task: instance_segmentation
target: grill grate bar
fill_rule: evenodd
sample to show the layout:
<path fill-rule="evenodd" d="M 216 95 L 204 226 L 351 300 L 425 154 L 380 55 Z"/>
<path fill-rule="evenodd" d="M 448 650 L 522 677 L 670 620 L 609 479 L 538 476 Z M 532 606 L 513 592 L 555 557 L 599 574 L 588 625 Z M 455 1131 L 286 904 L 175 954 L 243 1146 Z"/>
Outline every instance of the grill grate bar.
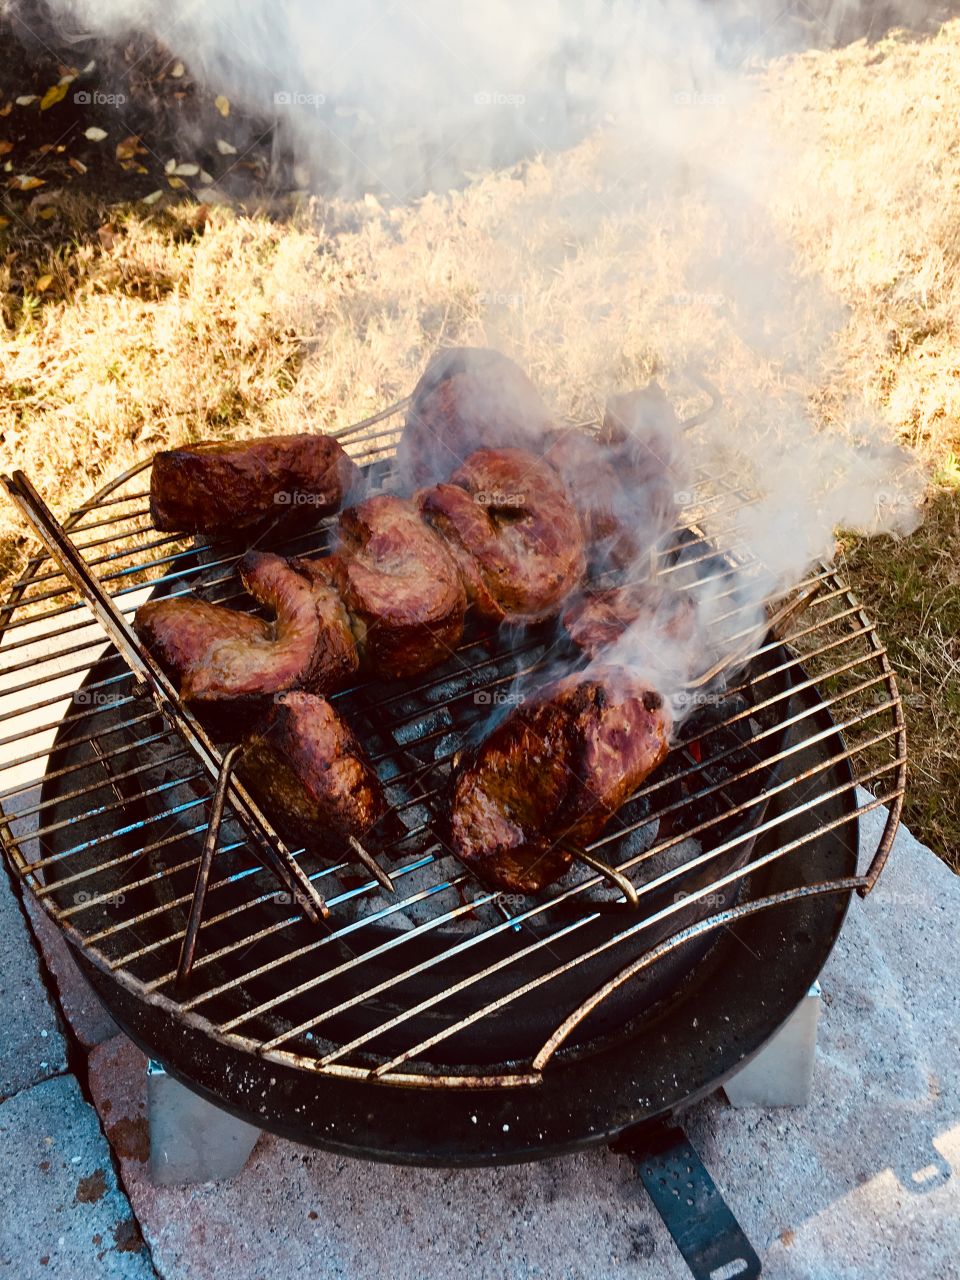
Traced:
<path fill-rule="evenodd" d="M 679 868 L 637 888 L 637 893 L 643 898 L 668 880 L 727 852 L 754 836 L 790 821 L 797 813 L 859 784 L 855 782 L 830 792 L 823 793 L 811 804 L 798 806 L 786 813 L 778 815 L 692 859 Z M 602 879 L 598 876 L 580 885 L 571 887 L 558 894 L 547 903 L 536 905 L 516 914 L 513 921 L 494 925 L 453 947 L 434 960 L 422 962 L 425 967 L 430 967 L 485 942 L 501 933 L 514 922 L 527 922 L 572 899 L 586 887 L 595 887 Z M 298 985 L 270 1001 L 254 1006 L 219 1028 L 221 1032 L 230 1030 L 308 991 L 314 992 L 333 977 L 381 953 L 375 950 L 347 963 L 345 967 Z M 661 843 L 653 849 L 621 863 L 618 869 L 626 870 L 690 838 L 701 834 L 723 821 L 725 814 L 696 825 Z M 426 968 L 408 968 L 385 985 L 363 989 L 356 998 L 359 1002 L 378 993 Z M 449 915 L 428 921 L 429 928 L 435 928 L 457 917 Z M 792 784 L 789 780 L 770 790 L 769 796 L 783 793 Z M 324 1012 L 323 1019 L 345 1011 L 345 1007 L 338 1006 Z M 306 1029 L 314 1029 L 321 1019 L 282 1038 L 288 1039 Z M 399 946 L 410 934 L 404 933 L 390 947 Z M 569 932 L 565 929 L 549 936 L 555 940 Z M 604 845 L 602 840 L 588 846 L 591 850 Z M 881 771 L 888 772 L 894 765 L 883 765 Z M 593 916 L 583 916 L 578 923 L 585 923 Z M 164 975 L 163 982 L 172 981 L 172 975 Z M 515 953 L 511 960 L 522 958 L 522 953 Z"/>
<path fill-rule="evenodd" d="M 470 634 L 456 650 L 463 672 L 432 673 L 409 685 L 357 685 L 336 695 L 368 745 L 405 832 L 383 846 L 396 852 L 397 894 L 352 916 L 351 905 L 380 891 L 372 879 L 341 881 L 353 859 L 307 871 L 340 914 L 317 936 L 303 936 L 299 910 L 264 913 L 277 894 L 235 816 L 220 842 L 209 888 L 211 913 L 202 920 L 193 988 L 179 1003 L 218 1035 L 276 1058 L 336 1074 L 374 1071 L 388 1083 L 399 1083 L 398 1067 L 415 1061 L 419 1077 L 437 1072 L 424 1057 L 437 1045 L 567 970 L 573 960 L 528 983 L 518 958 L 572 936 L 598 917 L 586 896 L 603 881 L 599 874 L 554 890 L 498 922 L 484 923 L 475 912 L 500 900 L 467 872 L 444 874 L 434 826 L 452 753 L 476 692 L 496 690 L 550 668 L 549 635 L 532 631 L 485 652 L 491 637 Z M 109 717 L 95 704 L 78 706 L 70 689 L 104 653 L 104 633 L 47 555 L 37 555 L 1 611 L 0 724 L 11 724 L 0 746 L 21 748 L 16 760 L 0 761 L 0 803 L 21 806 L 4 817 L 3 841 L 15 869 L 94 960 L 146 995 L 168 1000 L 204 834 L 211 787 L 207 771 L 193 771 L 171 728 L 143 705 L 128 672 L 83 683 L 84 696 L 109 700 Z M 696 867 L 708 868 L 703 896 L 763 865 L 753 853 L 742 868 L 718 877 L 719 855 L 867 782 L 886 794 L 858 811 L 892 804 L 881 848 L 892 835 L 904 788 L 903 716 L 885 652 L 857 603 L 830 567 L 819 567 L 794 589 L 822 588 L 805 618 L 792 622 L 788 654 L 779 639 L 757 635 L 756 607 L 738 593 L 738 583 L 765 584 L 765 567 L 742 546 L 743 513 L 755 500 L 732 471 L 698 477 L 673 543 L 659 548 L 655 568 L 660 581 L 709 591 L 721 604 L 725 644 L 753 637 L 762 672 L 730 675 L 716 712 L 676 742 L 670 774 L 646 782 L 631 802 L 638 807 L 593 843 L 621 872 L 649 864 L 657 875 L 636 889 L 643 902 Z M 129 483 L 143 464 L 91 500 L 66 523 L 118 612 L 129 618 L 151 585 L 162 576 L 165 592 L 251 608 L 237 581 L 238 549 L 156 533 L 149 521 L 148 492 Z M 395 1015 L 341 1044 L 289 1045 L 338 1014 L 439 964 L 519 928 L 528 936 L 504 961 L 472 968 L 469 978 L 427 999 L 401 1000 Z M 762 796 L 788 798 L 796 785 L 845 761 L 853 763 L 853 779 L 726 838 L 721 823 L 756 808 L 755 780 L 774 762 L 781 774 Z M 374 490 L 390 488 L 396 424 L 371 432 L 396 406 L 343 435 L 363 434 L 358 455 L 376 463 Z M 472 914 L 477 926 L 430 961 L 412 965 L 417 940 Z M 78 733 L 70 748 L 88 744 L 100 759 L 88 782 L 82 756 L 43 773 L 53 733 Z M 501 969 L 513 986 L 493 1003 L 483 996 L 465 1016 L 450 1013 L 454 993 L 478 986 Z M 334 520 L 284 537 L 283 554 L 324 554 Z M 836 730 L 818 723 L 822 708 L 833 712 L 847 745 L 804 772 L 803 750 L 835 740 Z M 651 860 L 716 828 L 721 840 L 673 868 Z M 297 973 L 308 956 L 367 938 L 368 951 L 335 953 L 330 971 Z M 609 949 L 681 908 L 633 918 L 600 949 Z M 380 941 L 370 930 L 416 907 L 429 914 Z M 628 856 L 625 837 L 666 819 L 650 846 Z M 55 808 L 66 800 L 84 809 L 62 849 L 67 822 Z M 381 984 L 373 980 L 379 956 L 391 956 L 398 970 Z M 814 831 L 765 855 L 779 859 L 818 836 Z M 145 815 L 128 822 L 127 793 L 145 801 Z M 388 1033 L 403 1033 L 385 1054 L 366 1049 Z M 273 951 L 243 962 L 244 952 L 270 939 Z M 820 689 L 820 702 L 790 707 L 793 697 Z M 416 1019 L 428 1009 L 437 1027 L 428 1038 Z M 314 1021 L 291 1015 L 304 994 Z M 121 885 L 128 907 L 106 913 Z M 865 893 L 878 871 L 879 850 L 861 887 Z M 58 837 L 53 852 L 34 848 L 50 835 Z M 280 534 L 266 529 L 256 542 L 269 546 Z M 41 718 L 66 704 L 69 714 L 54 721 Z M 555 913 L 569 907 L 578 913 L 568 922 Z M 359 1052 L 365 1066 L 343 1066 Z M 837 823 L 856 820 L 856 806 Z M 170 884 L 158 901 L 156 884 Z M 796 736 L 778 745 L 780 731 Z M 593 954 L 580 948 L 576 964 Z"/>
<path fill-rule="evenodd" d="M 751 867 L 734 870 L 703 889 L 693 891 L 680 902 L 676 902 L 643 919 L 596 947 L 586 950 L 579 956 L 477 1010 L 379 1066 L 371 1075 L 380 1078 L 477 1021 L 506 1007 L 534 989 L 540 988 L 577 965 L 583 964 L 650 927 L 665 920 L 719 889 L 742 880 L 756 870 L 808 843 L 811 837 L 804 836 L 756 859 Z M 389 1020 L 374 1031 L 358 1037 L 322 1059 L 322 1064 L 328 1066 L 412 1017 L 427 1011 L 457 992 L 475 984 L 481 975 L 472 975 L 457 986 L 427 999 L 419 1006 Z M 822 825 L 815 834 L 820 835 L 852 821 L 901 795 L 899 791 L 873 801 L 859 810 Z M 269 1052 L 291 1037 L 284 1036 L 265 1043 L 263 1052 Z M 531 953 L 548 944 L 542 940 L 530 946 Z"/>
<path fill-rule="evenodd" d="M 445 1000 L 490 977 L 518 959 L 531 955 L 586 925 L 592 917 L 576 919 L 557 933 L 536 941 L 523 950 L 472 974 L 451 987 L 439 992 L 321 1058 L 321 1066 L 332 1065 L 384 1033 L 437 1006 Z M 631 937 L 637 932 L 678 913 L 702 897 L 738 880 L 800 846 L 802 840 L 792 842 L 755 860 L 750 867 L 738 869 L 697 891 L 630 926 L 596 948 L 587 951 L 545 977 L 541 974 L 533 986 L 541 986 L 554 977 Z M 423 1041 L 378 1070 L 381 1074 L 464 1029 L 478 1018 L 507 1005 L 532 989 L 530 984 L 525 984 L 508 996 L 448 1026 L 427 1041 Z M 317 1018 L 305 1021 L 290 1031 L 266 1041 L 262 1046 L 265 1053 L 308 1031 L 313 1031 L 324 1020 L 353 1006 L 359 998 L 355 997 Z M 386 980 L 366 994 L 373 995 L 389 989 L 404 978 L 433 966 L 437 962 L 428 960 L 397 978 Z M 855 815 L 845 815 L 835 822 L 822 827 L 821 831 L 850 822 Z M 451 948 L 449 955 L 465 949 L 472 944 L 472 939 Z M 682 869 L 665 873 L 661 880 L 665 883 L 682 873 Z M 877 801 L 858 812 L 866 812 L 892 798 L 888 796 L 882 801 Z M 857 784 L 847 784 L 834 792 L 839 794 Z M 497 931 L 512 927 L 507 921 Z"/>
<path fill-rule="evenodd" d="M 286 955 L 280 960 L 239 974 L 229 982 L 197 994 L 185 1003 L 185 1007 L 193 1009 L 213 998 L 278 968 L 319 948 L 337 940 L 342 934 L 338 931 L 323 939 L 316 940 Z M 539 904 L 528 913 L 512 916 L 508 923 L 524 923 L 557 908 L 600 884 L 602 877 L 595 876 L 572 887 L 547 902 Z M 214 962 L 249 945 L 253 941 L 279 932 L 293 922 L 288 920 L 265 929 L 255 936 L 222 948 L 197 962 Z M 650 823 L 684 807 L 684 802 L 677 802 L 651 814 L 645 821 Z M 260 1016 L 285 1000 L 286 995 L 267 1005 L 261 1005 L 249 1011 L 248 1017 Z M 151 989 L 155 990 L 171 984 L 176 974 L 171 971 L 162 975 L 151 984 Z M 874 735 L 866 745 L 877 745 L 894 737 L 897 730 L 891 729 L 886 732 Z M 725 780 L 693 795 L 692 799 L 700 798 L 731 785 Z M 452 913 L 434 917 L 432 924 L 436 927 L 451 923 L 455 918 Z M 643 857 L 647 860 L 663 852 L 667 845 L 652 847 Z M 809 738 L 810 743 L 827 739 L 834 735 L 831 729 Z M 182 931 L 164 938 L 163 943 L 169 946 L 179 941 Z M 836 754 L 823 765 L 824 770 L 840 762 L 845 757 Z M 413 904 L 415 897 L 397 901 L 395 908 L 400 910 Z M 626 869 L 636 864 L 640 859 L 623 862 L 617 869 Z M 364 923 L 369 923 L 368 919 L 348 926 L 351 933 Z M 786 759 L 800 748 L 795 748 L 781 753 L 781 758 Z M 788 789 L 788 783 L 770 792 L 771 796 Z M 120 963 L 130 963 L 132 956 L 128 955 Z M 246 908 L 245 904 L 235 909 L 235 913 Z M 599 843 L 588 846 L 589 850 L 599 847 Z M 787 822 L 794 814 L 784 815 Z M 585 911 L 589 911 L 589 904 L 584 904 Z M 465 875 L 462 880 L 471 879 Z"/>

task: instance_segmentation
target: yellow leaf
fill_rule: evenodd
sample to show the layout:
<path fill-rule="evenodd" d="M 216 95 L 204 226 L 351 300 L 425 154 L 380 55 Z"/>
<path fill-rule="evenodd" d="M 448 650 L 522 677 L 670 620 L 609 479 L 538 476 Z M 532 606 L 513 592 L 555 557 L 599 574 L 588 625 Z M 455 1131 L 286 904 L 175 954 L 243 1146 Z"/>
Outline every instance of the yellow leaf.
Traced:
<path fill-rule="evenodd" d="M 170 187 L 174 189 L 184 189 L 186 185 L 183 180 L 177 177 L 168 177 L 167 180 Z"/>
<path fill-rule="evenodd" d="M 8 185 L 20 191 L 27 191 L 45 185 L 45 180 L 36 177 L 23 175 L 19 175 L 11 180 Z"/>
<path fill-rule="evenodd" d="M 43 96 L 40 102 L 40 110 L 44 111 L 62 101 L 66 95 L 69 84 L 69 80 L 67 83 L 60 83 L 49 88 Z"/>
<path fill-rule="evenodd" d="M 0 216 L 0 228 L 3 228 L 9 225 L 10 219 L 6 218 L 7 217 Z"/>
<path fill-rule="evenodd" d="M 38 278 L 35 285 L 37 292 L 43 292 L 53 283 L 53 276 L 50 274 L 45 274 Z"/>
<path fill-rule="evenodd" d="M 82 175 L 88 172 L 87 166 L 77 159 L 71 156 L 68 160 L 69 165 L 78 173 Z"/>
<path fill-rule="evenodd" d="M 224 95 L 218 95 L 215 99 L 215 105 L 221 116 L 225 118 L 229 116 L 230 110 L 230 102 Z"/>
<path fill-rule="evenodd" d="M 98 142 L 102 141 L 108 136 L 106 131 L 96 126 L 90 126 L 84 133 L 84 137 L 91 141 Z"/>
<path fill-rule="evenodd" d="M 38 217 L 44 220 L 49 220 L 56 216 L 57 211 L 55 207 L 48 206 L 38 210 Z"/>
<path fill-rule="evenodd" d="M 116 158 L 121 161 L 131 159 L 136 155 L 145 153 L 145 148 L 140 145 L 140 139 L 138 135 L 130 135 L 117 144 L 116 149 Z"/>

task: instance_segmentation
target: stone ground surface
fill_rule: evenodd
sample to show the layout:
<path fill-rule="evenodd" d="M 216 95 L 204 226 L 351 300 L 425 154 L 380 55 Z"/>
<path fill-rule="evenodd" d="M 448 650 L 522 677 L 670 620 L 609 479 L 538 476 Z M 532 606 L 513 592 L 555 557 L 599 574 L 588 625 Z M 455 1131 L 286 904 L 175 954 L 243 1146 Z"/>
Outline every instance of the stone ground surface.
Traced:
<path fill-rule="evenodd" d="M 58 1019 L 41 978 L 37 954 L 19 902 L 13 894 L 5 870 L 0 866 L 0 936 L 3 940 L 3 962 L 0 966 L 0 1099 L 5 1098 L 28 1086 L 64 1070 L 66 1066 L 66 1045 L 58 1024 Z"/>
<path fill-rule="evenodd" d="M 907 1274 L 938 1280 L 956 1276 L 960 1242 L 960 1002 L 954 973 L 960 935 L 960 879 L 902 830 L 887 869 L 872 897 L 855 904 L 825 973 L 814 1103 L 800 1110 L 734 1110 L 716 1096 L 687 1115 L 684 1125 L 764 1261 L 764 1275 L 779 1280 L 887 1280 Z M 264 1135 L 242 1174 L 232 1182 L 190 1187 L 154 1187 L 147 1177 L 148 1138 L 143 1058 L 122 1035 L 108 1039 L 75 989 L 66 1004 L 86 1010 L 89 1086 L 154 1267 L 163 1280 L 281 1280 L 302 1276 L 351 1280 L 440 1280 L 461 1273 L 483 1280 L 683 1279 L 689 1275 L 627 1161 L 605 1151 L 538 1164 L 485 1171 L 418 1170 L 375 1165 L 320 1153 Z M 26 1087 L 0 1109 L 0 1275 L 152 1276 L 146 1254 L 137 1251 L 126 1201 L 113 1182 L 107 1145 L 88 1105 L 67 1076 Z M 101 1169 L 105 1191 L 92 1205 L 77 1189 Z M 42 1267 L 36 1242 L 42 1233 L 62 1254 Z M 9 1205 L 12 1193 L 29 1198 L 31 1217 Z M 867 847 L 876 845 L 875 818 L 864 821 Z M 94 1212 L 110 1217 L 110 1226 L 92 1225 Z M 39 1159 L 51 1165 L 41 1182 Z M 39 1153 L 53 1143 L 57 1158 Z"/>
<path fill-rule="evenodd" d="M 84 1100 L 74 1076 L 62 1075 L 26 1089 L 0 1105 L 0 1217 L 0 1274 L 27 1280 L 41 1277 L 58 1278 L 100 1277 L 121 1280 L 152 1280 L 155 1276 L 126 1196 L 120 1191 L 96 1111 Z"/>

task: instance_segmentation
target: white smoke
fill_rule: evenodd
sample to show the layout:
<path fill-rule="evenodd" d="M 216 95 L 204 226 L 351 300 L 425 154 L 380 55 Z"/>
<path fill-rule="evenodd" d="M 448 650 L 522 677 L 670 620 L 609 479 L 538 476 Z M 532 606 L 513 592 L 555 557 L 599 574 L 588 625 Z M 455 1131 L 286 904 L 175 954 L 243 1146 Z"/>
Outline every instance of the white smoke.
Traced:
<path fill-rule="evenodd" d="M 721 415 L 689 441 L 694 460 L 706 472 L 734 471 L 761 499 L 740 512 L 738 541 L 762 559 L 766 569 L 741 584 L 760 627 L 764 602 L 798 581 L 817 557 L 830 559 L 836 527 L 905 533 L 915 526 L 922 479 L 877 423 L 864 420 L 859 444 L 821 426 L 811 403 L 845 309 L 798 266 L 770 220 L 769 197 L 792 159 L 747 105 L 757 90 L 751 68 L 769 52 L 880 30 L 877 22 L 914 21 L 918 3 L 872 7 L 858 0 L 830 0 L 802 5 L 710 3 L 700 0 L 497 0 L 408 0 L 344 0 L 235 3 L 227 0 L 58 0 L 55 9 L 74 34 L 153 33 L 188 64 L 192 75 L 253 113 L 279 122 L 319 186 L 350 196 L 367 190 L 400 204 L 425 191 L 465 182 L 474 173 L 533 153 L 555 158 L 560 175 L 538 216 L 557 225 L 556 243 L 608 236 L 613 257 L 630 214 L 652 198 L 674 202 L 678 219 L 692 206 L 703 210 L 699 250 L 685 259 L 682 287 L 698 314 L 710 298 L 710 324 L 650 336 L 670 369 L 695 358 L 720 386 L 726 400 Z M 523 210 L 503 215 L 501 242 L 491 252 L 503 293 L 552 289 L 554 261 L 525 259 Z M 631 291 L 645 288 L 640 278 L 624 283 L 610 302 L 615 319 L 583 302 L 582 323 L 565 329 L 564 340 L 592 346 L 615 369 L 617 326 L 628 327 Z M 525 316 L 501 313 L 488 327 L 487 340 L 502 340 L 523 365 Z M 738 381 L 730 351 L 747 351 L 763 368 L 778 394 Z M 588 136 L 595 140 L 590 169 L 572 167 L 564 189 L 563 149 Z M 728 595 L 706 600 L 701 633 L 721 641 Z M 655 675 L 661 685 L 688 678 L 699 650 Z M 655 650 L 657 638 L 638 634 L 624 642 L 635 656 Z M 557 369 L 566 360 L 559 342 Z"/>

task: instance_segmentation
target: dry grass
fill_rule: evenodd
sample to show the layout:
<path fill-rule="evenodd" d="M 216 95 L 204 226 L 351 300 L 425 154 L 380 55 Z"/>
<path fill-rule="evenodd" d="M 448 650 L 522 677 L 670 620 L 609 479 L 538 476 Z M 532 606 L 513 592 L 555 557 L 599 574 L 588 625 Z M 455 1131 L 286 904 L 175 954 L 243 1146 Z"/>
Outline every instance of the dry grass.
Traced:
<path fill-rule="evenodd" d="M 53 198 L 54 218 L 40 223 L 40 207 L 21 206 L 7 229 L 0 281 L 6 329 L 0 335 L 0 466 L 22 466 L 57 509 L 66 511 L 102 482 L 159 447 L 191 438 L 346 425 L 406 393 L 428 353 L 441 341 L 485 340 L 515 353 L 562 414 L 593 411 L 608 392 L 659 372 L 680 404 L 693 394 L 680 369 L 694 352 L 727 395 L 727 424 L 762 441 L 778 430 L 770 405 L 812 405 L 824 430 L 860 433 L 865 410 L 911 445 L 932 473 L 928 524 L 907 540 L 841 543 L 846 571 L 875 614 L 909 691 L 914 773 L 908 819 L 951 861 L 960 845 L 955 746 L 960 726 L 957 587 L 960 373 L 960 23 L 927 42 L 899 40 L 788 59 L 765 69 L 753 111 L 759 148 L 766 130 L 792 154 L 790 164 L 771 171 L 760 207 L 692 198 L 684 171 L 638 164 L 625 176 L 609 143 L 592 138 L 569 153 L 478 178 L 461 192 L 395 208 L 310 202 L 280 218 L 244 215 L 225 208 L 99 208 Z M 0 568 L 9 574 L 22 560 L 24 550 L 15 516 L 0 509 Z M 789 275 L 778 325 L 754 332 L 751 315 Z M 837 336 L 824 343 L 823 285 L 845 305 Z M 777 234 L 796 252 L 796 263 L 777 244 Z"/>

